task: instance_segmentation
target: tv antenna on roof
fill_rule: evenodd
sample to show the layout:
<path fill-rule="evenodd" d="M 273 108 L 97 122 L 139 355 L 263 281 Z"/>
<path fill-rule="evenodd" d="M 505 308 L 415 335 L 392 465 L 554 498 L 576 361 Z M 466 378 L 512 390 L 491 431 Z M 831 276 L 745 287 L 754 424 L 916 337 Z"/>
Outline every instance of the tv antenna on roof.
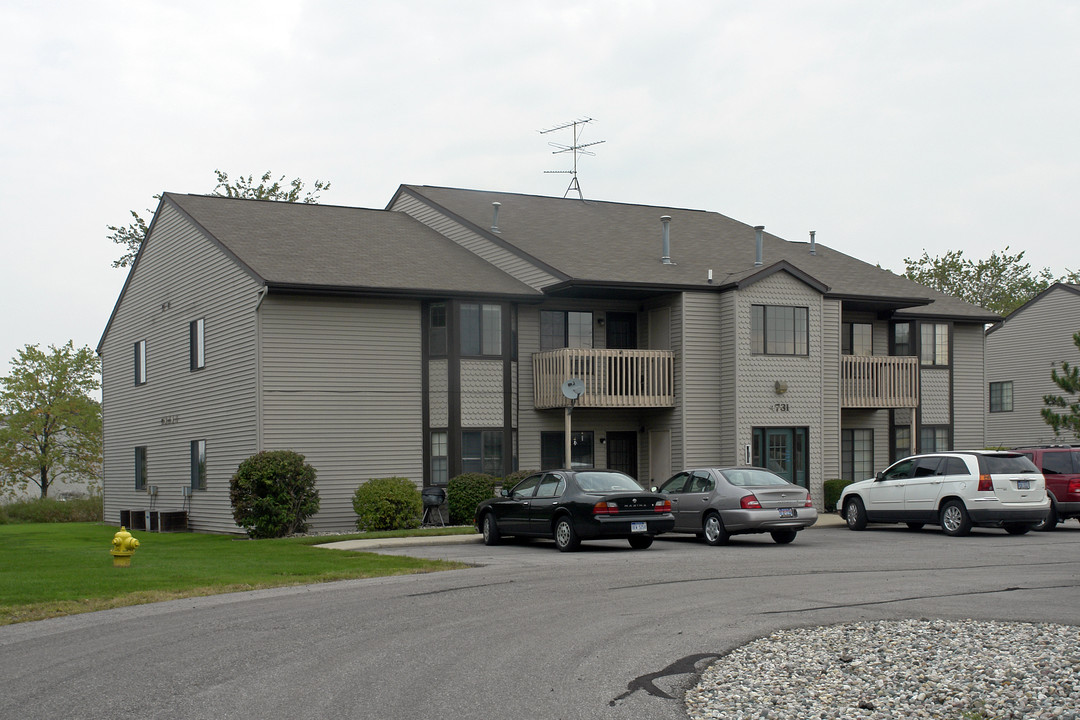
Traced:
<path fill-rule="evenodd" d="M 594 121 L 591 117 L 586 117 L 545 130 L 541 130 L 539 134 L 545 134 L 569 128 L 573 128 L 573 144 L 567 145 L 551 142 L 547 143 L 557 149 L 551 154 L 557 154 L 569 152 L 573 152 L 573 170 L 543 171 L 547 174 L 572 174 L 572 179 L 564 195 L 564 199 L 573 189 L 579 194 L 579 199 L 584 199 L 577 177 L 577 162 L 579 154 L 592 156 L 596 154 L 584 148 L 603 143 L 603 140 L 583 144 L 579 143 L 579 127 Z"/>

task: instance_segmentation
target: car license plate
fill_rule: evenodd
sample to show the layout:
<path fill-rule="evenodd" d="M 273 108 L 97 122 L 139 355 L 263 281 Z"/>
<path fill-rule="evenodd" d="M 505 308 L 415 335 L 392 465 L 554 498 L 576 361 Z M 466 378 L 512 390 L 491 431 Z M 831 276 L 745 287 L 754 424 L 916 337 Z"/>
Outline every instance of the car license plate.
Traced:
<path fill-rule="evenodd" d="M 631 522 L 631 532 L 637 533 L 640 532 L 647 532 L 647 522 Z"/>
<path fill-rule="evenodd" d="M 1017 484 L 1018 490 L 1027 490 L 1031 488 L 1031 480 L 1018 480 Z"/>
<path fill-rule="evenodd" d="M 796 517 L 796 513 L 795 509 L 791 508 L 779 508 L 779 516 L 782 518 L 792 518 Z"/>

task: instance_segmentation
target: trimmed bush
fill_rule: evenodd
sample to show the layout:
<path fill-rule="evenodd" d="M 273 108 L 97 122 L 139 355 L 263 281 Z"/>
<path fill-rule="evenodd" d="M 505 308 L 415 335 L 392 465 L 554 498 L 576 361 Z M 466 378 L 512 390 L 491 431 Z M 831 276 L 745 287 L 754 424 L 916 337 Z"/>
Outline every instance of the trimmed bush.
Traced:
<path fill-rule="evenodd" d="M 371 479 L 357 487 L 353 497 L 353 507 L 357 515 L 356 527 L 361 531 L 399 530 L 421 527 L 423 508 L 421 493 L 410 479 L 399 477 L 388 477 Z"/>
<path fill-rule="evenodd" d="M 320 503 L 316 486 L 316 471 L 301 454 L 286 450 L 260 452 L 243 461 L 230 481 L 230 498 L 235 522 L 253 538 L 274 538 L 307 531 L 306 520 L 318 511 Z"/>
<path fill-rule="evenodd" d="M 465 473 L 450 479 L 447 488 L 447 501 L 450 525 L 467 525 L 473 523 L 476 508 L 481 502 L 494 496 L 494 488 L 499 479 L 491 475 L 480 473 Z"/>
<path fill-rule="evenodd" d="M 103 516 L 102 494 L 93 492 L 89 497 L 73 499 L 65 501 L 49 498 L 21 501 L 0 505 L 0 524 L 29 523 L 90 522 L 102 522 Z"/>
<path fill-rule="evenodd" d="M 835 512 L 837 509 L 836 505 L 844 488 L 853 481 L 838 479 L 830 479 L 823 482 L 824 498 L 824 510 L 827 512 Z"/>

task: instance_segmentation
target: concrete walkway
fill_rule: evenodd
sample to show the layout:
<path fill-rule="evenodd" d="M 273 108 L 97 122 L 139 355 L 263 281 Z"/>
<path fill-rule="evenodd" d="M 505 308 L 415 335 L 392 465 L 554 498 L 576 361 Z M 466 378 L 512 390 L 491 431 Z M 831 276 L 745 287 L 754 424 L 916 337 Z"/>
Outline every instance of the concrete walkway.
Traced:
<path fill-rule="evenodd" d="M 412 537 L 350 540 L 324 543 L 314 546 L 317 547 L 344 550 L 373 551 L 378 549 L 451 544 L 472 543 L 482 542 L 482 535 L 476 534 L 439 535 Z M 820 513 L 817 522 L 808 529 L 845 527 L 845 521 L 837 513 Z"/>

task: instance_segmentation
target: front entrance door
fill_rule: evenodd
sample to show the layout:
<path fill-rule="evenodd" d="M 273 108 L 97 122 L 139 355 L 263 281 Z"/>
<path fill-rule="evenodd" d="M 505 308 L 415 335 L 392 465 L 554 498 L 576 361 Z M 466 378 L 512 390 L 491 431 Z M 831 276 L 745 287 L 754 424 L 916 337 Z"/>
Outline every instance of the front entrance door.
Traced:
<path fill-rule="evenodd" d="M 608 469 L 623 472 L 638 480 L 637 443 L 637 433 L 633 431 L 610 432 L 606 433 L 607 454 L 606 463 Z"/>
<path fill-rule="evenodd" d="M 754 428 L 753 433 L 753 464 L 765 468 L 795 484 L 808 487 L 808 448 L 806 428 Z"/>

